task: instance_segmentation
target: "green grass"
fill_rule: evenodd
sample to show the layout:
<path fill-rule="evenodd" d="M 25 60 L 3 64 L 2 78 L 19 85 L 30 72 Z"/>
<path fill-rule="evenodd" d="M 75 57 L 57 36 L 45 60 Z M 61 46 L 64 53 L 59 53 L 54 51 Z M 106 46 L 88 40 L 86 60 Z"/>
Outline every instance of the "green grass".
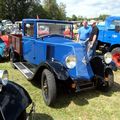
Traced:
<path fill-rule="evenodd" d="M 115 82 L 114 86 L 111 91 L 107 92 L 109 93 L 105 93 L 95 90 L 90 90 L 78 93 L 72 94 L 68 94 L 64 93 L 60 95 L 59 95 L 53 108 L 47 107 L 44 102 L 42 97 L 41 90 L 37 85 L 32 83 L 28 81 L 27 80 L 18 70 L 11 68 L 11 66 L 9 62 L 4 62 L 6 63 L 0 63 L 0 69 L 7 69 L 9 73 L 9 76 L 10 80 L 14 81 L 19 84 L 23 86 L 29 93 L 36 106 L 35 109 L 36 110 L 34 114 L 33 115 L 34 120 L 120 120 L 120 78 L 119 73 L 120 71 L 115 72 Z"/>

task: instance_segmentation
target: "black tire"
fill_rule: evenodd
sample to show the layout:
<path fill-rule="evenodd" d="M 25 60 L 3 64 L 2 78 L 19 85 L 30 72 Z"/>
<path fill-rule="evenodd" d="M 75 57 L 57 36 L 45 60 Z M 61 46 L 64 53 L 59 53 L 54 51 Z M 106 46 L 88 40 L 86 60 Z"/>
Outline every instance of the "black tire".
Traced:
<path fill-rule="evenodd" d="M 113 71 L 110 69 L 106 69 L 104 75 L 104 79 L 98 79 L 98 85 L 97 85 L 99 89 L 105 92 L 108 92 L 112 87 L 114 83 L 114 78 Z"/>
<path fill-rule="evenodd" d="M 24 110 L 20 115 L 17 120 L 26 120 L 27 116 L 26 110 Z"/>
<path fill-rule="evenodd" d="M 10 53 L 10 61 L 12 68 L 16 69 L 16 68 L 13 63 L 15 62 L 15 54 L 12 50 Z"/>
<path fill-rule="evenodd" d="M 113 60 L 115 63 L 118 69 L 120 69 L 120 47 L 117 47 L 115 48 L 111 51 Z"/>
<path fill-rule="evenodd" d="M 51 106 L 54 102 L 56 98 L 56 94 L 57 92 L 56 87 L 56 83 L 55 78 L 53 73 L 47 69 L 44 69 L 42 73 L 41 79 L 41 83 L 42 93 L 44 101 L 46 104 L 46 105 Z"/>
<path fill-rule="evenodd" d="M 0 63 L 2 60 L 2 56 L 0 54 Z"/>

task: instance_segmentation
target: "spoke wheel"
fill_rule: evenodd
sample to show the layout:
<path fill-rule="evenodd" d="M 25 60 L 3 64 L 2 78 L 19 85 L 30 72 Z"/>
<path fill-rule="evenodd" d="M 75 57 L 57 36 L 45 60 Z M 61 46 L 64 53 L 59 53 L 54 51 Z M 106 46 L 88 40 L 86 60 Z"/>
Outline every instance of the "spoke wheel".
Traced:
<path fill-rule="evenodd" d="M 112 87 L 114 83 L 114 77 L 113 73 L 111 69 L 106 69 L 105 72 L 104 79 L 105 83 L 105 87 L 109 88 L 108 89 Z"/>
<path fill-rule="evenodd" d="M 98 81 L 97 85 L 98 89 L 99 89 L 105 92 L 109 91 L 112 87 L 114 83 L 114 78 L 113 71 L 110 69 L 106 69 L 104 74 L 104 78 L 102 80 L 102 77 L 98 79 Z"/>
<path fill-rule="evenodd" d="M 48 99 L 48 84 L 46 76 L 44 76 L 43 81 L 43 92 L 45 96 L 46 99 Z"/>
<path fill-rule="evenodd" d="M 112 58 L 116 65 L 116 66 L 120 67 L 120 53 L 116 53 L 112 55 Z"/>
<path fill-rule="evenodd" d="M 116 48 L 115 48 L 111 51 L 112 55 L 112 58 L 115 63 L 118 69 L 119 68 L 120 70 L 120 48 L 118 47 Z"/>
<path fill-rule="evenodd" d="M 46 104 L 46 105 L 51 106 L 54 102 L 56 98 L 56 83 L 55 78 L 53 73 L 47 69 L 44 69 L 42 73 L 41 82 L 42 93 L 44 101 Z"/>

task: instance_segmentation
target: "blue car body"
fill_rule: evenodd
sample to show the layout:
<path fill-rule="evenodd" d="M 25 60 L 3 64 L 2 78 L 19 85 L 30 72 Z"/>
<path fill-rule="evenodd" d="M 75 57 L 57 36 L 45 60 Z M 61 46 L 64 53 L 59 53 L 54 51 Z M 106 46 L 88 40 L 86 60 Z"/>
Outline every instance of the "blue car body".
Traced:
<path fill-rule="evenodd" d="M 66 66 L 65 64 L 65 60 L 67 56 L 71 55 L 75 55 L 77 58 L 77 63 L 76 67 L 72 69 L 68 69 L 69 74 L 70 76 L 73 80 L 82 79 L 91 80 L 94 75 L 92 71 L 91 67 L 87 59 L 87 55 L 86 53 L 85 46 L 82 46 L 78 43 L 76 43 L 69 39 L 67 41 L 66 38 L 60 36 L 54 35 L 56 36 L 46 37 L 44 39 L 44 41 L 43 41 L 39 39 L 35 40 L 29 39 L 29 43 L 23 36 L 23 56 L 25 60 L 30 62 L 32 64 L 39 65 L 39 64 L 48 60 L 52 58 L 57 61 Z M 46 57 L 46 55 L 48 47 L 49 47 L 50 51 L 48 54 L 49 54 L 49 57 Z M 81 61 L 84 59 L 85 59 L 87 63 L 86 64 Z M 37 58 L 35 60 L 34 57 Z M 33 57 L 30 56 L 35 56 Z M 39 50 L 39 54 L 38 52 Z"/>
<path fill-rule="evenodd" d="M 110 16 L 106 18 L 105 23 L 104 25 L 99 25 L 98 23 L 99 33 L 98 39 L 99 41 L 98 48 L 103 52 L 101 53 L 111 52 L 113 60 L 113 61 L 117 67 L 118 68 L 120 68 L 120 16 Z M 101 48 L 103 49 L 100 49 Z"/>
<path fill-rule="evenodd" d="M 0 57 L 3 58 L 5 54 L 4 54 L 6 46 L 6 45 L 3 40 L 0 39 Z"/>
<path fill-rule="evenodd" d="M 10 58 L 12 65 L 19 69 L 24 75 L 28 80 L 36 80 L 40 83 L 41 81 L 41 86 L 43 98 L 45 103 L 49 105 L 53 104 L 57 94 L 57 89 L 58 87 L 62 82 L 66 88 L 70 88 L 76 92 L 82 90 L 93 88 L 99 85 L 102 89 L 103 85 L 105 86 L 104 87 L 108 86 L 110 84 L 104 84 L 104 80 L 105 74 L 107 74 L 106 76 L 108 77 L 109 72 L 112 76 L 112 72 L 111 67 L 110 69 L 108 65 L 106 65 L 102 57 L 97 56 L 93 57 L 89 62 L 87 55 L 86 45 L 81 43 L 78 43 L 73 40 L 73 23 L 69 22 L 54 20 L 29 19 L 23 19 L 22 23 L 23 31 L 22 36 L 20 35 L 11 35 L 9 36 L 10 44 Z"/>
<path fill-rule="evenodd" d="M 77 66 L 72 69 L 68 69 L 69 76 L 74 80 L 90 80 L 92 79 L 94 75 L 89 62 L 87 58 L 87 54 L 85 48 L 85 46 L 80 44 L 73 41 L 72 38 L 66 38 L 65 36 L 59 35 L 49 35 L 44 37 L 38 38 L 37 37 L 37 29 L 36 31 L 37 26 L 37 22 L 41 22 L 40 23 L 44 22 L 49 23 L 64 24 L 66 24 L 64 23 L 73 25 L 73 23 L 64 21 L 40 20 L 30 19 L 26 20 L 27 19 L 23 20 L 23 30 L 25 29 L 24 27 L 24 23 L 34 23 L 34 33 L 33 37 L 29 37 L 24 34 L 24 30 L 23 33 L 22 41 L 23 47 L 23 58 L 28 62 L 35 65 L 39 65 L 39 64 L 51 59 L 53 59 L 58 62 L 62 64 L 66 67 L 65 60 L 67 56 L 71 55 L 75 55 L 77 58 Z M 83 62 L 84 60 L 85 62 L 85 63 Z"/>
<path fill-rule="evenodd" d="M 120 17 L 118 16 L 109 16 L 111 17 L 107 17 L 105 21 L 105 24 L 103 25 L 98 25 L 99 31 L 98 41 L 99 40 L 101 42 L 107 43 L 111 46 L 118 44 L 120 44 L 120 32 L 115 30 L 117 29 L 114 27 L 119 26 L 120 26 Z"/>

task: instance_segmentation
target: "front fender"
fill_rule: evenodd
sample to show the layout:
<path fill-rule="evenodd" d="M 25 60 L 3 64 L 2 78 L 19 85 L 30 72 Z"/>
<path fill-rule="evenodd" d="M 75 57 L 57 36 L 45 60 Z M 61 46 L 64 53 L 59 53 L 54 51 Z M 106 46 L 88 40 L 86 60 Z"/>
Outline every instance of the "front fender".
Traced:
<path fill-rule="evenodd" d="M 50 70 L 52 72 L 53 72 L 57 79 L 62 80 L 66 80 L 70 77 L 69 76 L 67 69 L 64 67 L 65 66 L 60 63 L 56 61 L 47 61 L 39 65 L 37 72 L 38 71 L 39 71 L 40 74 L 44 68 L 46 68 Z M 37 74 L 39 73 L 35 73 Z"/>
<path fill-rule="evenodd" d="M 13 82 L 9 81 L 7 85 L 5 86 L 3 86 L 3 88 L 1 92 L 0 93 L 0 106 L 4 115 L 5 119 L 8 120 L 16 120 L 19 116 L 32 102 L 32 101 L 29 95 L 25 89 L 19 85 Z"/>
<path fill-rule="evenodd" d="M 101 58 L 97 56 L 97 57 L 92 58 L 90 62 L 92 69 L 94 74 L 99 76 L 104 77 L 104 71 L 106 67 L 107 66 L 103 63 L 102 58 Z"/>
<path fill-rule="evenodd" d="M 94 73 L 94 74 L 99 76 L 104 77 L 105 70 L 108 69 L 115 70 L 116 68 L 115 64 L 112 62 L 109 64 L 105 64 L 107 63 L 103 62 L 103 57 L 95 56 L 97 57 L 92 58 L 90 62 L 92 69 Z"/>

